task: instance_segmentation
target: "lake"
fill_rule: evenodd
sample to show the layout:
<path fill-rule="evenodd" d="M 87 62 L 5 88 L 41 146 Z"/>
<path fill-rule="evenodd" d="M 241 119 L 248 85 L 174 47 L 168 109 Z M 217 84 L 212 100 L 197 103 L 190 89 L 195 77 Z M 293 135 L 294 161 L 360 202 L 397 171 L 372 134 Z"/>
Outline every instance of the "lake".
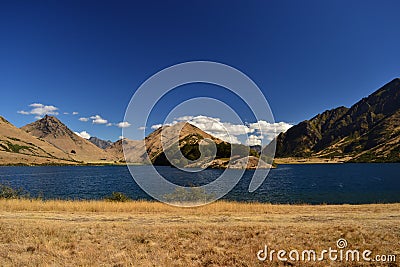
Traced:
<path fill-rule="evenodd" d="M 253 201 L 275 203 L 343 204 L 384 203 L 400 202 L 400 164 L 326 164 L 304 165 L 279 165 L 277 169 L 272 169 L 264 182 L 255 192 L 249 193 L 247 189 L 252 176 L 252 171 L 246 171 L 243 177 L 231 192 L 222 199 L 241 201 Z M 22 187 L 33 196 L 41 195 L 46 199 L 101 199 L 109 195 L 114 191 L 123 193 L 134 199 L 152 199 L 135 183 L 126 166 L 51 166 L 29 167 L 20 166 L 12 167 L 2 166 L 0 170 L 0 182 L 17 188 Z M 209 169 L 196 173 L 187 173 L 171 167 L 157 167 L 158 171 L 169 180 L 179 185 L 200 185 L 216 179 L 224 170 Z M 149 166 L 134 166 L 138 172 L 145 172 Z"/>

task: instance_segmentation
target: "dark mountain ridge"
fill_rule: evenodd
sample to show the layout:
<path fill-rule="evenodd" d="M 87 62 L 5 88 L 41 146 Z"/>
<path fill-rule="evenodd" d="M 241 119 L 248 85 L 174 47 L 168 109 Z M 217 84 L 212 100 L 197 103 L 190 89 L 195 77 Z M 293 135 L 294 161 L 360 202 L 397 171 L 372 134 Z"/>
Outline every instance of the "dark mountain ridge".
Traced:
<path fill-rule="evenodd" d="M 276 143 L 276 157 L 317 157 L 334 158 L 332 157 L 344 158 L 348 161 L 365 162 L 387 162 L 400 161 L 399 149 L 400 129 L 400 79 L 396 78 L 379 89 L 367 97 L 364 98 L 349 108 L 341 107 L 326 111 L 309 120 L 304 121 L 289 129 L 287 132 L 279 134 L 275 141 Z"/>
<path fill-rule="evenodd" d="M 105 149 L 109 147 L 114 143 L 109 140 L 103 140 L 99 138 L 93 136 L 88 139 L 90 143 L 92 143 L 98 147 L 102 149 Z"/>

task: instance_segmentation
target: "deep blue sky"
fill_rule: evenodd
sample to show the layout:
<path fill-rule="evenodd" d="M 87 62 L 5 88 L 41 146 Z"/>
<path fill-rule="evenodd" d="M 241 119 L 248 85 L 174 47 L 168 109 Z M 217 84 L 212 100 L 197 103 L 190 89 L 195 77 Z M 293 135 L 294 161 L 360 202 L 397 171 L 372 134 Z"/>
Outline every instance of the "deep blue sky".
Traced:
<path fill-rule="evenodd" d="M 18 114 L 19 110 L 29 111 L 28 104 L 37 103 L 56 106 L 60 110 L 58 117 L 75 131 L 87 131 L 93 135 L 112 140 L 117 139 L 121 131 L 118 127 L 101 125 L 78 121 L 78 117 L 88 117 L 97 114 L 113 123 L 122 121 L 126 106 L 136 89 L 150 76 L 166 67 L 179 63 L 194 60 L 210 60 L 228 64 L 244 72 L 257 83 L 268 100 L 276 120 L 294 123 L 307 119 L 327 109 L 343 105 L 349 106 L 400 75 L 400 1 L 322 1 L 309 1 L 143 1 L 139 4 L 132 1 L 0 1 L 0 77 L 1 99 L 0 114 L 19 127 L 35 120 L 34 116 Z M 204 87 L 205 95 L 212 92 L 222 95 L 218 91 Z M 178 94 L 173 99 L 186 99 L 186 95 Z M 79 115 L 63 115 L 77 110 Z M 153 123 L 159 123 L 155 115 Z M 140 127 L 131 121 L 133 127 Z"/>

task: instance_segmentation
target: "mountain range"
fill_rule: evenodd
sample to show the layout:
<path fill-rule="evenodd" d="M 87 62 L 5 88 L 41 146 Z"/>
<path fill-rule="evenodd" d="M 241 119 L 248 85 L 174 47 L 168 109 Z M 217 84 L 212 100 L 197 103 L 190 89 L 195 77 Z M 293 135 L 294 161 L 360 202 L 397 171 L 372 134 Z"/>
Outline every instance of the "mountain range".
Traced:
<path fill-rule="evenodd" d="M 300 162 L 305 159 L 318 159 L 323 162 L 330 160 L 337 162 L 400 162 L 400 79 L 396 78 L 349 108 L 343 106 L 326 111 L 300 123 L 281 133 L 265 148 L 228 143 L 209 134 L 189 123 L 183 122 L 168 126 L 163 126 L 153 132 L 143 140 L 131 140 L 124 138 L 113 143 L 94 137 L 87 140 L 79 136 L 72 131 L 56 117 L 48 115 L 19 129 L 0 116 L 0 165 L 83 164 L 124 164 L 129 163 L 163 165 L 172 165 L 185 167 L 242 168 L 255 168 L 259 162 L 263 167 L 271 167 L 272 161 L 271 155 L 276 146 L 275 158 L 296 160 Z"/>
<path fill-rule="evenodd" d="M 276 145 L 276 151 L 275 156 L 279 158 L 306 158 L 337 159 L 343 162 L 400 162 L 400 79 L 396 78 L 379 89 L 367 97 L 362 99 L 349 108 L 341 107 L 329 110 L 317 115 L 309 120 L 305 120 L 294 126 L 284 133 L 279 134 L 272 144 L 266 147 L 264 151 L 272 150 L 274 145 Z"/>
<path fill-rule="evenodd" d="M 73 165 L 80 164 L 124 164 L 129 163 L 162 165 L 167 166 L 171 165 L 170 160 L 182 167 L 187 167 L 192 163 L 191 167 L 200 167 L 227 168 L 230 162 L 233 168 L 255 168 L 259 162 L 264 169 L 272 166 L 257 157 L 258 153 L 246 146 L 227 143 L 205 132 L 193 125 L 184 122 L 169 126 L 160 127 L 143 140 L 131 140 L 124 138 L 113 143 L 96 138 L 87 140 L 77 135 L 58 119 L 53 116 L 46 115 L 41 119 L 20 128 L 16 127 L 0 116 L 0 165 L 34 165 L 69 164 Z M 215 162 L 205 156 L 209 152 L 213 152 L 207 140 L 212 140 L 215 144 Z M 201 159 L 202 149 L 206 152 Z M 245 157 L 249 157 L 247 166 Z"/>

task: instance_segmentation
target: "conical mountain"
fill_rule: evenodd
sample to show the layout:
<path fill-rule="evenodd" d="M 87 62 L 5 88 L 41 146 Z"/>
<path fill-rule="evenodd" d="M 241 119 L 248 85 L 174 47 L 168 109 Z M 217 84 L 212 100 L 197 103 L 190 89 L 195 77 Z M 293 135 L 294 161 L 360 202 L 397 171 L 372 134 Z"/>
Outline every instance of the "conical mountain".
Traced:
<path fill-rule="evenodd" d="M 147 152 L 150 157 L 151 162 L 157 162 L 157 159 L 165 150 L 179 140 L 179 147 L 182 147 L 186 145 L 198 146 L 200 140 L 205 139 L 209 139 L 213 140 L 217 145 L 225 142 L 203 131 L 199 128 L 189 123 L 185 122 L 181 122 L 170 126 L 167 125 L 159 128 L 145 138 L 145 142 L 147 150 Z M 174 138 L 178 136 L 180 138 Z"/>
<path fill-rule="evenodd" d="M 179 147 L 190 148 L 185 155 L 186 156 L 191 157 L 198 152 L 198 145 L 201 139 L 211 139 L 217 144 L 226 144 L 227 147 L 231 145 L 203 131 L 190 123 L 182 122 L 170 126 L 166 125 L 159 128 L 150 134 L 143 140 L 130 140 L 125 138 L 114 143 L 104 151 L 106 151 L 117 156 L 119 160 L 126 159 L 127 162 L 132 163 L 152 163 L 156 165 L 164 165 L 168 164 L 165 158 L 164 152 L 171 148 L 174 143 L 179 142 Z"/>
<path fill-rule="evenodd" d="M 310 120 L 306 120 L 291 128 L 285 133 L 280 134 L 276 139 L 276 157 L 306 157 L 343 158 L 350 161 L 363 162 L 396 162 L 400 161 L 400 79 L 396 78 L 379 89 L 369 96 L 361 100 L 348 109 L 344 107 L 331 110 L 318 115 Z"/>
<path fill-rule="evenodd" d="M 0 161 L 2 165 L 13 164 L 76 164 L 72 157 L 63 151 L 55 147 L 51 144 L 47 142 L 29 134 L 13 125 L 4 118 L 0 116 Z"/>
<path fill-rule="evenodd" d="M 58 119 L 56 117 L 47 115 L 41 119 L 23 127 L 21 129 L 32 135 L 44 140 L 66 153 L 72 158 L 79 161 L 88 162 L 93 162 L 112 161 L 115 159 L 110 155 L 109 155 L 103 150 L 98 147 L 87 140 L 77 135 Z"/>
<path fill-rule="evenodd" d="M 200 166 L 208 165 L 204 162 L 211 162 L 216 163 L 215 167 L 223 168 L 228 166 L 229 159 L 236 159 L 250 156 L 249 155 L 251 149 L 247 146 L 239 144 L 231 144 L 207 133 L 195 126 L 186 122 L 182 122 L 169 126 L 164 126 L 156 130 L 145 139 L 145 143 L 150 161 L 155 165 L 171 165 L 170 161 L 174 161 L 174 164 L 184 167 L 190 166 L 195 167 L 193 164 Z M 205 145 L 202 147 L 203 153 L 200 149 L 200 145 Z M 189 163 L 191 161 L 198 163 Z M 215 155 L 215 161 L 213 159 Z"/>

